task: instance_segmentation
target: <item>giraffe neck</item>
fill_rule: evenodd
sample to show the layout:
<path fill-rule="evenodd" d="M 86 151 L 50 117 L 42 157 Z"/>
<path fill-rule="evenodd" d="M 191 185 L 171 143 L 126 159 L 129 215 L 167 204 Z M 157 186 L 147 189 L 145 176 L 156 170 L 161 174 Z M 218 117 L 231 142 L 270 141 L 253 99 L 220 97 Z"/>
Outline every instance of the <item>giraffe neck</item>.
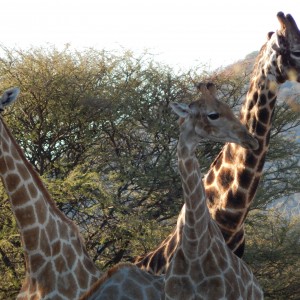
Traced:
<path fill-rule="evenodd" d="M 201 244 L 201 248 L 207 244 L 207 235 L 203 235 L 203 232 L 207 232 L 207 229 L 210 217 L 206 202 L 205 192 L 201 177 L 201 173 L 199 163 L 195 153 L 196 146 L 191 146 L 185 142 L 181 134 L 180 136 L 177 151 L 179 172 L 181 177 L 184 198 L 185 206 L 183 220 L 184 218 L 184 225 L 182 230 L 181 243 L 182 252 L 186 253 L 187 257 L 198 257 L 199 248 L 195 245 Z"/>
<path fill-rule="evenodd" d="M 181 239 L 168 268 L 166 272 L 164 289 L 165 293 L 165 299 L 171 300 L 182 299 L 262 299 L 262 291 L 255 279 L 251 271 L 242 260 L 232 253 L 226 244 L 220 230 L 216 224 L 211 218 L 206 204 L 205 193 L 198 162 L 193 148 L 189 148 L 184 142 L 184 140 L 179 140 L 178 152 L 178 162 L 182 183 L 186 209 L 184 215 L 184 220 Z"/>
<path fill-rule="evenodd" d="M 75 299 L 95 281 L 100 274 L 93 262 L 89 258 L 76 225 L 70 220 L 57 208 L 36 172 L 27 160 L 2 119 L 0 117 L 0 131 L 1 135 L 0 146 L 0 175 L 8 195 L 12 210 L 16 219 L 25 255 L 26 273 L 26 279 L 19 295 L 23 300 L 34 296 L 42 298 L 49 294 L 64 296 L 70 299 Z M 64 277 L 60 276 L 64 272 Z"/>
<path fill-rule="evenodd" d="M 241 110 L 240 120 L 258 140 L 259 144 L 259 148 L 255 151 L 245 149 L 238 145 L 234 144 L 226 144 L 210 168 L 204 179 L 204 184 L 207 195 L 209 209 L 212 216 L 218 224 L 222 232 L 229 247 L 239 255 L 243 254 L 244 235 L 243 226 L 249 207 L 253 200 L 261 177 L 267 151 L 268 151 L 272 120 L 273 113 L 280 83 L 283 81 L 276 68 L 275 54 L 267 43 L 262 49 L 259 55 L 251 78 L 249 90 Z"/>

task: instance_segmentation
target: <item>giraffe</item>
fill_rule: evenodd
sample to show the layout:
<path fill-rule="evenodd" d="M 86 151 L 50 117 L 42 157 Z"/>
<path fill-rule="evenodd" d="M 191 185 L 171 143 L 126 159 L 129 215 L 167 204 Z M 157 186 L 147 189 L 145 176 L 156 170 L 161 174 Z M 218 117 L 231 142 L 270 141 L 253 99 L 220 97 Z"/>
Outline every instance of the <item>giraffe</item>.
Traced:
<path fill-rule="evenodd" d="M 26 158 L 4 121 L 0 117 L 0 176 L 7 192 L 13 213 L 16 219 L 21 238 L 22 245 L 24 249 L 26 275 L 21 289 L 17 297 L 18 300 L 33 299 L 77 299 L 102 275 L 89 257 L 82 238 L 76 225 L 63 214 L 56 206 L 40 178 Z M 3 111 L 4 107 L 14 102 L 20 92 L 17 87 L 4 92 L 0 100 L 0 111 Z"/>
<path fill-rule="evenodd" d="M 257 281 L 248 266 L 228 248 L 219 228 L 210 215 L 206 202 L 206 196 L 198 161 L 195 154 L 196 147 L 204 137 L 216 141 L 237 143 L 243 147 L 254 150 L 258 148 L 258 141 L 251 136 L 246 128 L 234 115 L 228 105 L 216 99 L 216 90 L 213 84 L 204 85 L 200 87 L 202 95 L 198 101 L 193 102 L 189 105 L 181 103 L 172 103 L 171 106 L 176 114 L 180 117 L 180 135 L 177 147 L 178 167 L 181 178 L 185 204 L 184 209 L 183 228 L 180 242 L 175 252 L 165 276 L 165 299 L 171 300 L 206 299 L 263 299 L 263 293 Z"/>
<path fill-rule="evenodd" d="M 119 263 L 106 272 L 79 300 L 153 300 L 159 300 L 163 299 L 164 275 L 154 275 L 147 272 L 130 263 Z"/>
<path fill-rule="evenodd" d="M 241 109 L 240 120 L 259 141 L 259 146 L 258 150 L 245 149 L 238 145 L 229 143 L 224 146 L 203 179 L 209 211 L 221 230 L 227 244 L 232 251 L 241 258 L 243 254 L 245 242 L 244 231 L 244 222 L 254 197 L 261 177 L 266 155 L 268 151 L 272 118 L 279 89 L 281 84 L 288 80 L 300 82 L 300 33 L 295 21 L 290 14 L 285 15 L 281 11 L 277 15 L 281 28 L 275 33 L 269 32 L 267 41 L 262 47 L 259 53 L 251 76 L 249 89 Z M 177 226 L 169 236 L 154 250 L 143 256 L 137 257 L 134 262 L 139 267 L 155 274 L 162 274 L 166 271 L 178 244 L 181 236 L 183 210 L 181 210 L 177 222 Z"/>
<path fill-rule="evenodd" d="M 165 299 L 164 290 L 167 296 L 172 294 L 170 299 L 189 299 L 185 296 L 194 290 L 188 285 L 178 283 L 171 276 L 171 269 L 174 276 L 174 271 L 179 269 L 174 265 L 186 263 L 181 261 L 183 255 L 178 255 L 179 251 L 185 251 L 187 246 L 186 259 L 192 259 L 195 265 L 195 259 L 199 256 L 199 251 L 194 251 L 195 239 L 190 247 L 188 246 L 189 242 L 186 231 L 190 232 L 195 225 L 196 212 L 203 215 L 203 205 L 208 212 L 204 197 L 202 203 L 193 201 L 186 198 L 185 223 L 183 227 L 182 243 L 177 249 L 166 276 L 166 281 L 164 281 L 164 276 L 156 276 L 145 271 L 130 263 L 122 263 L 112 268 L 95 283 L 90 290 L 79 299 L 83 300 L 136 299 L 146 300 Z M 211 132 L 207 137 L 220 141 L 229 141 L 241 143 L 244 147 L 253 148 L 257 148 L 259 143 L 250 135 L 246 129 L 234 116 L 229 107 L 225 104 L 217 100 L 205 87 L 204 91 L 206 97 L 190 105 L 191 107 L 195 106 L 195 110 L 190 118 L 181 127 L 189 128 L 186 135 L 193 145 L 192 148 L 195 149 L 200 136 L 204 136 L 202 132 Z M 237 261 L 238 268 L 233 270 L 227 266 L 230 265 L 229 259 L 221 258 L 229 264 L 225 266 L 226 271 L 230 271 L 230 276 L 234 278 L 234 271 L 247 274 L 253 280 L 253 275 L 246 267 L 244 263 L 239 259 L 228 249 L 218 228 L 212 220 L 207 211 L 205 221 L 212 224 L 210 234 L 206 234 L 204 240 L 197 242 L 201 245 L 209 248 L 210 239 L 214 240 L 215 233 L 217 237 L 217 245 L 214 250 L 218 247 L 233 261 Z M 205 126 L 200 122 L 202 118 L 207 118 L 206 112 L 200 113 L 198 109 L 207 111 L 209 117 L 215 124 L 211 124 L 207 120 Z M 199 197 L 200 189 L 202 182 L 196 177 L 197 186 L 193 195 Z M 190 180 L 190 174 L 184 170 L 190 190 L 195 182 Z M 187 126 L 191 123 L 196 124 L 198 132 L 201 132 L 199 136 L 194 134 L 195 126 Z M 196 158 L 192 159 L 190 155 L 187 164 L 194 168 L 192 164 Z M 198 222 L 197 224 L 201 230 L 201 236 L 205 225 Z M 207 260 L 208 256 L 206 255 L 204 261 L 202 258 L 200 263 L 212 263 Z M 214 89 L 214 85 L 208 84 L 209 90 L 213 93 Z M 186 148 L 179 153 L 192 154 Z M 252 288 L 251 283 L 241 281 L 244 285 L 248 284 Z M 200 282 L 204 278 L 197 277 L 196 280 Z M 179 157 L 179 168 L 182 169 L 182 165 Z M 217 260 L 221 251 L 216 251 Z M 195 210 L 195 214 L 192 218 L 191 210 Z M 190 275 L 187 271 L 182 276 Z M 174 103 L 175 111 L 179 111 Z M 196 209 L 195 204 L 202 207 Z M 173 296 L 174 289 L 178 289 Z M 186 191 L 187 184 L 183 185 Z M 203 293 L 208 294 L 204 288 Z M 220 113 L 220 120 L 217 119 Z M 205 273 L 202 277 L 207 277 Z M 200 170 L 197 175 L 200 176 Z M 195 229 L 193 232 L 195 238 Z"/>

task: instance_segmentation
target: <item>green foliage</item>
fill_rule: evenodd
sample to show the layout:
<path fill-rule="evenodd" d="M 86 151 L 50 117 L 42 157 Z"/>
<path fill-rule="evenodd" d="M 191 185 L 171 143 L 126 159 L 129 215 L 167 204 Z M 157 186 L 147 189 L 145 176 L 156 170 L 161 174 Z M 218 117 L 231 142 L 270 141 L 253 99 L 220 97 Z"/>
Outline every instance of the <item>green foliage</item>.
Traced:
<path fill-rule="evenodd" d="M 265 299 L 299 299 L 300 292 L 300 288 L 299 284 L 300 280 L 300 220 L 299 216 L 289 219 L 282 213 L 274 210 L 267 213 L 269 214 L 261 213 L 252 214 L 249 218 L 246 229 L 247 234 L 251 239 L 247 239 L 247 250 L 245 259 L 251 266 L 256 276 L 263 288 L 265 293 Z"/>
<path fill-rule="evenodd" d="M 176 148 L 178 129 L 176 118 L 168 108 L 170 101 L 192 101 L 197 95 L 193 84 L 205 78 L 213 80 L 219 89 L 221 97 L 237 111 L 246 94 L 249 80 L 249 65 L 245 64 L 231 70 L 221 70 L 209 75 L 200 68 L 177 73 L 168 67 L 155 62 L 153 57 L 147 54 L 136 57 L 130 52 L 117 54 L 91 49 L 84 52 L 71 51 L 67 46 L 62 52 L 52 48 L 48 49 L 10 50 L 2 47 L 3 56 L 0 60 L 1 91 L 12 86 L 20 86 L 21 94 L 16 104 L 4 114 L 4 118 L 29 160 L 43 179 L 58 207 L 78 225 L 85 239 L 87 250 L 102 270 L 122 260 L 129 260 L 154 248 L 171 232 L 182 204 L 182 195 L 180 179 L 177 171 Z M 299 115 L 283 104 L 276 109 L 270 150 L 266 165 L 266 171 L 253 208 L 265 209 L 267 205 L 279 197 L 298 192 L 300 184 L 299 148 L 292 131 L 299 123 Z M 13 299 L 19 289 L 24 273 L 23 256 L 17 229 L 5 192 L 1 188 L 0 201 L 0 275 L 3 279 L 0 284 L 0 295 Z M 220 150 L 221 144 L 203 142 L 199 149 L 199 157 L 204 173 Z M 262 224 L 255 221 L 249 231 L 247 243 L 256 245 L 255 229 Z M 257 273 L 264 268 L 268 256 L 263 256 L 260 260 L 250 260 Z M 271 292 L 271 288 L 266 281 L 263 286 Z"/>
<path fill-rule="evenodd" d="M 15 299 L 18 291 L 21 287 L 21 281 L 24 275 L 24 265 L 23 250 L 20 244 L 20 237 L 16 229 L 16 223 L 14 218 L 4 189 L 1 184 L 0 191 L 0 212 L 1 210 L 0 219 L 0 276 L 1 280 L 0 287 L 0 299 Z"/>

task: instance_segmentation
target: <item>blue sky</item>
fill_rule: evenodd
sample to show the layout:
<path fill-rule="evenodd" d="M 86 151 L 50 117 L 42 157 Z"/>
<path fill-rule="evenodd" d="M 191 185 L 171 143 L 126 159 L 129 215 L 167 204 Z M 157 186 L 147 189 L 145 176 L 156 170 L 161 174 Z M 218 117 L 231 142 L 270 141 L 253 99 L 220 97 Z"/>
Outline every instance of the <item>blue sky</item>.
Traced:
<path fill-rule="evenodd" d="M 79 50 L 89 47 L 93 47 L 97 49 L 116 50 L 124 48 L 139 53 L 145 49 L 156 55 L 158 60 L 177 67 L 186 68 L 201 63 L 207 64 L 212 69 L 229 64 L 260 48 L 265 41 L 267 32 L 278 30 L 277 12 L 291 13 L 300 27 L 300 1 L 296 0 L 223 1 L 211 0 L 171 0 L 76 0 L 6 0 L 1 5 L 1 12 L 2 26 L 0 42 L 4 46 L 25 49 L 31 46 L 40 46 L 55 45 L 59 48 L 67 44 Z"/>

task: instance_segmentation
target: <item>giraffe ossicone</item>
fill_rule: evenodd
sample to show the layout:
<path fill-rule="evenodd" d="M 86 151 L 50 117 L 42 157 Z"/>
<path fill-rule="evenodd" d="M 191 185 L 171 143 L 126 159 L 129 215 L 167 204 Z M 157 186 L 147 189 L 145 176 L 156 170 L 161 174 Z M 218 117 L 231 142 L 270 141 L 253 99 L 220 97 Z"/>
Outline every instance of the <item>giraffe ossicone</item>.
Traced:
<path fill-rule="evenodd" d="M 17 298 L 18 300 L 41 299 L 58 299 L 71 300 L 78 299 L 100 277 L 101 273 L 89 256 L 77 226 L 58 209 L 37 173 L 26 158 L 22 150 L 15 140 L 1 116 L 0 119 L 0 176 L 6 190 L 12 210 L 17 222 L 25 257 L 25 279 Z M 19 94 L 18 87 L 5 91 L 0 100 L 0 112 L 6 106 L 14 102 Z"/>
<path fill-rule="evenodd" d="M 240 120 L 258 140 L 259 146 L 257 150 L 247 149 L 231 143 L 225 145 L 204 177 L 203 181 L 207 197 L 207 202 L 210 213 L 218 225 L 229 248 L 241 258 L 243 254 L 245 242 L 244 231 L 244 223 L 253 200 L 261 177 L 266 155 L 268 150 L 273 115 L 277 95 L 281 84 L 288 80 L 300 82 L 300 33 L 295 21 L 291 15 L 280 12 L 276 15 L 281 27 L 275 32 L 269 33 L 267 42 L 263 45 L 257 57 L 253 71 L 251 75 L 249 89 L 241 109 Z M 178 216 L 177 225 L 171 234 L 154 250 L 145 255 L 136 258 L 135 263 L 139 267 L 155 274 L 165 273 L 180 240 L 183 215 L 183 209 Z"/>
<path fill-rule="evenodd" d="M 178 167 L 181 178 L 185 205 L 184 209 L 182 234 L 179 243 L 165 275 L 165 299 L 174 300 L 211 299 L 250 299 L 257 300 L 263 298 L 263 292 L 249 267 L 228 248 L 219 228 L 211 217 L 207 208 L 205 190 L 201 178 L 201 173 L 198 161 L 195 154 L 196 147 L 203 138 L 223 142 L 232 142 L 237 143 L 249 149 L 258 149 L 258 142 L 238 120 L 234 115 L 228 105 L 219 101 L 215 96 L 213 85 L 209 84 L 205 91 L 202 85 L 202 95 L 200 99 L 190 104 L 176 103 L 171 104 L 172 109 L 181 118 L 179 142 L 177 147 Z"/>

